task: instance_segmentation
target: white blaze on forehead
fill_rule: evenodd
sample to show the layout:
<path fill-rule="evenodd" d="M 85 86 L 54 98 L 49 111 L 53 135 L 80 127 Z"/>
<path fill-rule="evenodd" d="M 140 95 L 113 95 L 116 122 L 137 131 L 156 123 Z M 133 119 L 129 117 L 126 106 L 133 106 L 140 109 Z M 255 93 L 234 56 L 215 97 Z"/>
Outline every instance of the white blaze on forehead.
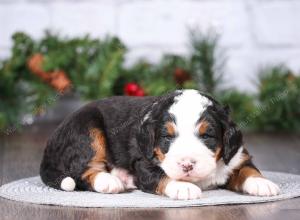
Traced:
<path fill-rule="evenodd" d="M 175 98 L 175 100 L 174 104 L 170 107 L 169 112 L 175 116 L 177 129 L 183 132 L 189 133 L 194 132 L 186 128 L 195 130 L 195 126 L 197 121 L 209 105 L 212 105 L 212 102 L 206 97 L 202 95 L 196 90 L 183 90 L 183 93 Z"/>
<path fill-rule="evenodd" d="M 176 130 L 178 135 L 172 144 L 166 156 L 171 155 L 192 156 L 192 154 L 198 154 L 212 155 L 211 151 L 205 147 L 204 143 L 196 136 L 197 130 L 196 123 L 199 119 L 208 106 L 212 104 L 210 100 L 195 90 L 183 90 L 182 94 L 177 96 L 173 105 L 170 107 L 169 112 L 175 116 Z M 202 145 L 204 147 L 198 147 Z"/>
<path fill-rule="evenodd" d="M 190 180 L 193 181 L 206 176 L 216 167 L 216 163 L 213 151 L 209 149 L 201 139 L 197 136 L 198 128 L 197 122 L 203 113 L 212 102 L 207 98 L 195 90 L 183 90 L 182 94 L 178 95 L 175 99 L 175 102 L 170 106 L 169 113 L 174 115 L 175 120 L 177 137 L 172 142 L 168 151 L 165 155 L 165 158 L 161 164 L 162 169 L 166 172 L 167 175 L 173 179 L 182 179 L 186 175 L 182 169 L 181 165 L 182 161 L 194 161 L 194 167 L 190 174 Z"/>

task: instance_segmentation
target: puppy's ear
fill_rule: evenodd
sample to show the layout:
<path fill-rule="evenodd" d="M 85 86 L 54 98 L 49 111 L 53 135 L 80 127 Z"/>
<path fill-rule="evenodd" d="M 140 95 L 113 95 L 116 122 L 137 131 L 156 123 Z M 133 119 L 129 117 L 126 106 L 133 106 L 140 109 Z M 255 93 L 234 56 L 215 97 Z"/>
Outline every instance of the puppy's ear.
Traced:
<path fill-rule="evenodd" d="M 224 117 L 225 115 L 223 122 L 222 120 L 223 134 L 223 159 L 225 164 L 228 164 L 229 162 L 232 158 L 237 152 L 240 147 L 241 147 L 243 143 L 243 139 L 241 131 L 237 128 L 236 124 L 230 119 L 229 113 L 230 111 L 228 106 L 227 106 L 223 109 Z"/>
<path fill-rule="evenodd" d="M 154 155 L 154 151 L 156 136 L 156 125 L 163 119 L 163 115 L 164 111 L 168 109 L 174 101 L 174 97 L 179 94 L 177 93 L 171 93 L 164 96 L 161 96 L 157 101 L 153 103 L 149 106 L 144 108 L 141 119 L 140 126 L 137 133 L 137 140 L 139 147 L 140 152 L 149 159 L 152 159 Z"/>
<path fill-rule="evenodd" d="M 143 121 L 138 130 L 137 136 L 137 140 L 139 149 L 143 156 L 144 156 L 148 159 L 150 159 L 152 158 L 154 153 L 155 135 L 155 126 L 154 121 L 150 118 L 152 116 L 144 116 L 146 117 L 150 117 L 145 120 Z"/>
<path fill-rule="evenodd" d="M 137 135 L 136 137 L 139 151 L 144 157 L 150 160 L 153 158 L 154 154 L 155 137 L 155 133 L 157 121 L 161 120 L 160 119 L 161 114 L 158 109 L 160 109 L 162 104 L 163 103 L 157 102 L 155 102 L 150 105 L 145 107 L 142 112 L 141 119 L 139 123 L 139 127 L 137 131 Z"/>

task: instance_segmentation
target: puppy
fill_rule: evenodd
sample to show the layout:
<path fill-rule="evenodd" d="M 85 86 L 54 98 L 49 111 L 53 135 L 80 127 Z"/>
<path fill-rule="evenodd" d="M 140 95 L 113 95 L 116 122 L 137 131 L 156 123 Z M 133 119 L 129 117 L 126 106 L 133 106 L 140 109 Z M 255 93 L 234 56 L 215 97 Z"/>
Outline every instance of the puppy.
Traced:
<path fill-rule="evenodd" d="M 202 190 L 219 187 L 256 196 L 273 196 L 279 193 L 278 186 L 264 177 L 251 161 L 251 157 L 243 144 L 241 132 L 230 118 L 228 109 L 223 107 L 214 99 L 195 90 L 180 90 L 158 97 L 112 97 L 90 103 L 72 114 L 61 123 L 47 143 L 40 169 L 40 174 L 43 181 L 48 186 L 67 191 L 80 190 L 86 190 L 104 193 L 118 193 L 137 188 L 145 192 L 168 196 L 173 199 L 196 199 L 201 197 Z"/>

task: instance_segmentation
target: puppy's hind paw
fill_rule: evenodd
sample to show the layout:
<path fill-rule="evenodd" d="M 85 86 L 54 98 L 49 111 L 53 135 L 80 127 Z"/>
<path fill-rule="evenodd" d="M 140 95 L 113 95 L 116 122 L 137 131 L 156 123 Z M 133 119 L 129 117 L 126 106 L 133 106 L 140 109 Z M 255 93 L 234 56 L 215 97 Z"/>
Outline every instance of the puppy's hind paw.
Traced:
<path fill-rule="evenodd" d="M 125 190 L 125 188 L 121 180 L 117 177 L 110 174 L 110 173 L 101 172 L 96 175 L 93 186 L 95 191 L 102 193 L 117 193 L 124 192 Z"/>

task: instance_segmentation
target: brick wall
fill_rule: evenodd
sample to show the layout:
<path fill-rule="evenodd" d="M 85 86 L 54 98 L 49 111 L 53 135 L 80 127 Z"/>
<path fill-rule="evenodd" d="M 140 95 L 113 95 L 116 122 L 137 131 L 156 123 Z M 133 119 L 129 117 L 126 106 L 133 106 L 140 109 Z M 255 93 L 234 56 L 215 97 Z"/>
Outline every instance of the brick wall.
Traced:
<path fill-rule="evenodd" d="M 94 37 L 102 37 L 108 34 L 118 35 L 131 49 L 126 62 L 131 63 L 141 57 L 145 57 L 151 61 L 157 61 L 164 52 L 173 52 L 182 54 L 186 53 L 187 40 L 186 27 L 197 25 L 204 29 L 212 26 L 222 34 L 221 45 L 227 50 L 228 63 L 226 71 L 228 85 L 236 86 L 243 90 L 254 90 L 257 69 L 262 66 L 284 62 L 294 70 L 299 72 L 300 68 L 300 1 L 296 0 L 80 0 L 0 0 L 0 58 L 8 57 L 11 44 L 10 36 L 16 31 L 24 31 L 36 38 L 41 37 L 45 29 L 57 31 L 63 35 L 74 36 L 83 35 L 87 33 Z"/>

